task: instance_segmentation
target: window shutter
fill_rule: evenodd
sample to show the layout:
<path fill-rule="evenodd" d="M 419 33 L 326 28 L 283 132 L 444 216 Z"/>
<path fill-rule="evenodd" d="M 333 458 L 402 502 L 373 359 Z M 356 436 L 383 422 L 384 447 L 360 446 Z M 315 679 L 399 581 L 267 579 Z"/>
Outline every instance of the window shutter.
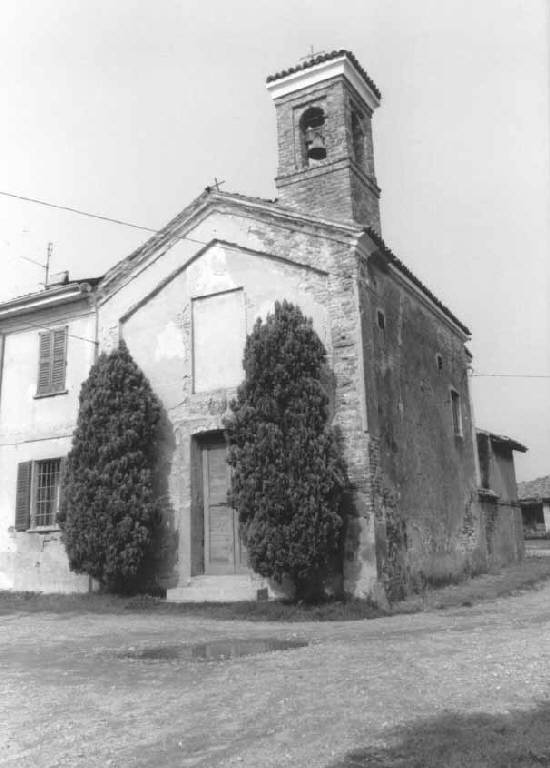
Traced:
<path fill-rule="evenodd" d="M 16 496 L 15 527 L 15 531 L 25 531 L 29 529 L 30 525 L 31 478 L 32 474 L 32 461 L 18 464 Z"/>
<path fill-rule="evenodd" d="M 50 391 L 51 379 L 51 368 L 52 356 L 51 343 L 52 337 L 50 332 L 39 333 L 39 365 L 38 388 L 38 394 L 43 394 Z"/>
<path fill-rule="evenodd" d="M 52 370 L 51 383 L 51 391 L 57 392 L 63 390 L 65 386 L 66 352 L 67 329 L 63 328 L 52 331 L 53 343 Z"/>

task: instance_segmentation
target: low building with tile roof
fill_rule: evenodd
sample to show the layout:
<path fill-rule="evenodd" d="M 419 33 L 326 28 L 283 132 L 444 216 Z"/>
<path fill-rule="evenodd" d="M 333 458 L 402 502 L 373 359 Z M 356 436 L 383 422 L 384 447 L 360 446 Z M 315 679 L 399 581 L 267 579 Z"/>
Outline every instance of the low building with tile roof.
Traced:
<path fill-rule="evenodd" d="M 275 106 L 278 143 L 277 200 L 267 200 L 208 188 L 141 246 L 96 281 L 74 282 L 0 305 L 0 331 L 4 358 L 0 399 L 0 587 L 41 590 L 86 588 L 82 578 L 69 574 L 56 524 L 60 474 L 77 414 L 78 389 L 98 351 L 110 351 L 122 338 L 161 400 L 165 413 L 161 458 L 162 483 L 169 503 L 158 583 L 173 600 L 249 599 L 277 588 L 250 572 L 235 513 L 227 504 L 228 470 L 225 458 L 224 417 L 243 375 L 242 357 L 245 340 L 257 318 L 265 318 L 279 299 L 296 303 L 311 320 L 326 349 L 327 383 L 332 422 L 341 434 L 349 482 L 339 590 L 380 600 L 401 595 L 419 583 L 441 580 L 522 556 L 522 545 L 509 546 L 517 533 L 518 510 L 481 486 L 476 436 L 469 394 L 469 328 L 391 251 L 382 238 L 379 205 L 380 190 L 375 177 L 372 119 L 382 95 L 351 52 L 339 49 L 268 77 L 267 87 Z M 488 538 L 488 515 L 503 534 Z"/>
<path fill-rule="evenodd" d="M 550 534 L 550 475 L 518 483 L 518 495 L 522 513 L 523 525 L 526 536 L 541 535 Z"/>

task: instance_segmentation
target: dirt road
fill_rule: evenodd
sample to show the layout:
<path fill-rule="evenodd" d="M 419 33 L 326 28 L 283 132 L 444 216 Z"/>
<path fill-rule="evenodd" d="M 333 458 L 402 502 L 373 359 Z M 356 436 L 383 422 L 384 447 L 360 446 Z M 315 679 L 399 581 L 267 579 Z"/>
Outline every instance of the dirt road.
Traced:
<path fill-rule="evenodd" d="M 439 733 L 441 754 L 433 765 L 472 765 L 470 749 L 489 749 L 487 765 L 550 765 L 550 588 L 548 584 L 535 591 L 473 607 L 360 622 L 291 624 L 226 622 L 156 614 L 10 614 L 0 617 L 0 766 L 39 768 L 58 766 L 114 768 L 196 766 L 203 768 L 278 766 L 316 767 L 426 765 L 429 761 L 407 762 L 407 752 Z M 165 651 L 183 644 L 228 638 L 271 638 L 308 640 L 308 647 L 221 660 L 177 658 Z M 491 743 L 500 741 L 523 749 L 516 762 L 491 762 Z M 445 744 L 453 738 L 460 757 L 446 760 Z M 139 658 L 143 650 L 165 649 L 162 659 Z"/>

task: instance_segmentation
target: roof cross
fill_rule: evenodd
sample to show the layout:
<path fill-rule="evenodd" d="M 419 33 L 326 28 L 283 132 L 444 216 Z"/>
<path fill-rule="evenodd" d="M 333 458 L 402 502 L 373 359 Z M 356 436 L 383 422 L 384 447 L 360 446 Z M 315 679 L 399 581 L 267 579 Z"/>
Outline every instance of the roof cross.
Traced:
<path fill-rule="evenodd" d="M 225 180 L 218 180 L 217 177 L 214 177 L 214 183 L 205 187 L 206 191 L 210 192 L 211 191 L 216 190 L 214 191 L 220 192 L 220 187 L 221 185 L 226 183 Z"/>
<path fill-rule="evenodd" d="M 322 50 L 316 51 L 315 52 L 314 47 L 312 44 L 310 47 L 310 51 L 306 56 L 302 57 L 298 60 L 303 61 L 309 60 L 319 55 L 325 54 L 327 52 Z"/>

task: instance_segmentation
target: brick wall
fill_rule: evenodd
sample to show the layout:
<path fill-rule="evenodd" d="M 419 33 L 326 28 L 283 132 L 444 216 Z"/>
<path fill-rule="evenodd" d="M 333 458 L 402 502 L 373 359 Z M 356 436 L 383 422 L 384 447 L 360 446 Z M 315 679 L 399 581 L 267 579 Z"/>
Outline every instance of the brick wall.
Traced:
<path fill-rule="evenodd" d="M 342 77 L 334 79 L 290 94 L 276 101 L 279 163 L 276 182 L 281 204 L 344 222 L 356 222 L 380 229 L 379 193 L 374 174 L 374 154 L 370 111 L 353 89 Z M 322 108 L 326 117 L 324 132 L 327 158 L 308 166 L 305 160 L 300 124 L 303 114 L 312 107 Z M 353 154 L 352 114 L 354 110 L 361 114 L 364 133 L 364 156 L 360 165 Z"/>

